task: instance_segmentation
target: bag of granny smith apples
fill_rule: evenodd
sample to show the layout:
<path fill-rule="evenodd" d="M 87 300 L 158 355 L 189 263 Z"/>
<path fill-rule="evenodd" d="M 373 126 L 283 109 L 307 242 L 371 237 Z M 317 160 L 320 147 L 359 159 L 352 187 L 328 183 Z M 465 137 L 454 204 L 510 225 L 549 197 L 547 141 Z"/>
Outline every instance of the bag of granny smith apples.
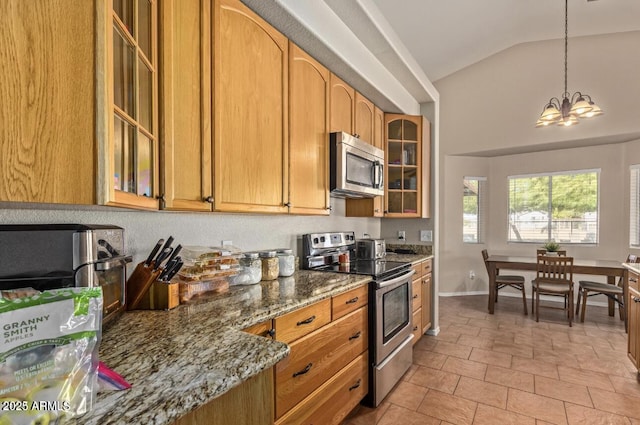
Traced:
<path fill-rule="evenodd" d="M 6 296 L 6 291 L 0 291 L 0 425 L 17 424 L 51 425 L 62 422 L 64 418 L 79 416 L 91 410 L 97 387 L 98 348 L 101 336 L 102 306 L 102 288 L 65 288 L 41 292 L 34 291 L 25 296 L 23 291 L 19 297 Z"/>

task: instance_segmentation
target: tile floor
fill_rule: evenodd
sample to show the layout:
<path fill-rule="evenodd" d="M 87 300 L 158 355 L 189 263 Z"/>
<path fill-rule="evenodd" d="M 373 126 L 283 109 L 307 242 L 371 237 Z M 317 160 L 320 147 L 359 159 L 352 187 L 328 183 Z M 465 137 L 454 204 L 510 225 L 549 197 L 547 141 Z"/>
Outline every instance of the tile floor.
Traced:
<path fill-rule="evenodd" d="M 541 309 L 539 324 L 530 316 L 523 316 L 521 299 L 501 296 L 494 315 L 487 314 L 487 296 L 440 297 L 440 335 L 423 337 L 414 347 L 414 363 L 396 387 L 376 410 L 358 405 L 342 425 L 512 424 L 640 424 L 640 385 L 636 380 L 636 372 L 626 354 L 627 339 L 623 324 L 618 317 L 610 318 L 604 307 L 588 306 L 585 323 L 575 323 L 571 329 L 560 310 Z"/>

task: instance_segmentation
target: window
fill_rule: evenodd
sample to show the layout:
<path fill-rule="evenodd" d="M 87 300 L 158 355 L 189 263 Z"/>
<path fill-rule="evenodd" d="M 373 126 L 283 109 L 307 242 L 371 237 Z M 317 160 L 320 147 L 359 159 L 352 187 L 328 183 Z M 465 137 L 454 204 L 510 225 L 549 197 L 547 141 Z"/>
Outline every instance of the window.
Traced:
<path fill-rule="evenodd" d="M 630 227 L 629 225 L 630 233 L 630 247 L 640 247 L 640 169 L 640 165 L 634 165 L 630 167 Z"/>
<path fill-rule="evenodd" d="M 513 242 L 544 242 L 551 240 L 566 244 L 576 243 L 585 244 L 596 244 L 598 236 L 598 204 L 599 170 L 583 170 L 577 171 L 509 177 L 509 218 L 508 241 Z"/>
<path fill-rule="evenodd" d="M 465 177 L 463 181 L 463 243 L 484 243 L 485 197 L 486 178 L 482 177 Z"/>

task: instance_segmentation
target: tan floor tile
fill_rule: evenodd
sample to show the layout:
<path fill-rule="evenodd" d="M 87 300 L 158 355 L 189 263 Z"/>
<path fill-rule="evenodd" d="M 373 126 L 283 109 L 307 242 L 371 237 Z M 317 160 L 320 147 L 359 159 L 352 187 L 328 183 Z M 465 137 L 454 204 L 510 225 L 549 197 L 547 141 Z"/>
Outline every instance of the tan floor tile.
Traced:
<path fill-rule="evenodd" d="M 473 348 L 473 349 L 469 358 L 471 360 L 483 363 L 505 367 L 510 367 L 512 360 L 512 355 L 479 348 Z"/>
<path fill-rule="evenodd" d="M 579 343 L 558 343 L 554 342 L 553 347 L 554 350 L 560 352 L 568 354 L 573 354 L 586 357 L 598 358 L 592 346 Z"/>
<path fill-rule="evenodd" d="M 420 339 L 414 346 L 414 350 L 422 350 L 431 351 L 437 344 L 438 341 L 432 336 L 425 335 L 420 338 Z"/>
<path fill-rule="evenodd" d="M 451 325 L 448 330 L 455 333 L 459 333 L 460 335 L 477 336 L 482 328 L 475 326 L 475 322 L 470 322 L 469 324 L 459 325 L 460 324 Z"/>
<path fill-rule="evenodd" d="M 409 381 L 409 380 L 418 369 L 420 366 L 414 363 L 410 367 L 401 378 L 404 381 Z"/>
<path fill-rule="evenodd" d="M 495 341 L 496 340 L 502 341 L 504 343 L 513 343 L 515 336 L 515 332 L 501 330 L 487 329 L 481 329 L 479 335 L 481 337 Z"/>
<path fill-rule="evenodd" d="M 593 388 L 590 388 L 589 391 L 595 408 L 601 410 L 638 419 L 640 419 L 640 398 Z"/>
<path fill-rule="evenodd" d="M 534 391 L 534 375 L 530 373 L 490 365 L 487 369 L 485 377 L 485 381 L 533 393 Z"/>
<path fill-rule="evenodd" d="M 537 375 L 558 379 L 559 377 L 557 367 L 555 364 L 549 363 L 542 361 L 514 356 L 512 359 L 512 364 L 511 368 L 519 371 L 528 372 Z"/>
<path fill-rule="evenodd" d="M 613 414 L 573 404 L 567 403 L 565 407 L 568 419 L 569 425 L 600 425 L 604 424 L 611 425 L 630 425 L 631 423 L 629 419 L 623 416 Z"/>
<path fill-rule="evenodd" d="M 418 408 L 418 412 L 423 413 L 430 416 L 435 417 L 453 424 L 460 425 L 472 424 L 475 413 L 477 407 L 477 403 L 462 398 L 436 391 L 429 391 L 422 403 Z"/>
<path fill-rule="evenodd" d="M 609 391 L 614 391 L 614 387 L 612 384 L 609 376 L 600 373 L 578 369 L 576 367 L 558 366 L 559 379 L 562 381 L 569 382 L 574 384 L 585 385 L 589 387 L 598 388 Z"/>
<path fill-rule="evenodd" d="M 625 378 L 617 376 L 608 376 L 609 379 L 613 386 L 615 392 L 637 397 L 640 397 L 640 385 L 637 380 L 638 379 Z"/>
<path fill-rule="evenodd" d="M 464 376 L 475 378 L 481 380 L 483 379 L 486 371 L 487 365 L 483 363 L 452 357 L 448 357 L 441 369 L 442 370 Z"/>
<path fill-rule="evenodd" d="M 439 341 L 439 343 L 434 347 L 433 351 L 443 354 L 465 359 L 468 359 L 472 349 L 472 347 L 460 346 L 449 342 Z"/>
<path fill-rule="evenodd" d="M 621 362 L 623 361 L 596 359 L 577 355 L 577 365 L 580 369 L 624 377 L 628 378 L 633 376 L 634 369 L 630 367 L 631 363 L 628 361 Z"/>
<path fill-rule="evenodd" d="M 461 335 L 458 340 L 456 344 L 467 346 L 479 348 L 490 349 L 493 345 L 493 340 L 480 336 Z"/>
<path fill-rule="evenodd" d="M 452 332 L 447 329 L 441 329 L 441 331 L 438 335 L 433 337 L 435 339 L 440 343 L 440 342 L 444 342 L 451 343 L 455 344 L 460 336 L 460 333 L 456 332 Z"/>
<path fill-rule="evenodd" d="M 453 395 L 474 401 L 503 409 L 507 408 L 506 407 L 507 391 L 506 387 L 463 376 L 460 380 L 456 389 Z"/>
<path fill-rule="evenodd" d="M 372 408 L 361 405 L 357 406 L 347 417 L 346 419 L 349 425 L 367 425 L 376 424 L 384 414 L 391 404 L 385 401 L 384 401 L 376 408 Z"/>
<path fill-rule="evenodd" d="M 535 393 L 540 395 L 589 407 L 593 407 L 589 393 L 586 386 L 566 382 L 555 379 L 548 378 L 540 376 L 535 376 Z"/>
<path fill-rule="evenodd" d="M 567 424 L 565 414 L 564 403 L 561 401 L 515 389 L 508 389 L 507 410 L 518 413 L 548 422 L 554 424 Z"/>
<path fill-rule="evenodd" d="M 401 407 L 402 406 L 391 405 L 376 425 L 396 425 L 400 424 L 407 425 L 438 425 L 442 422 L 439 419 L 408 409 Z"/>
<path fill-rule="evenodd" d="M 456 374 L 446 372 L 421 366 L 408 381 L 411 383 L 450 394 L 452 395 L 458 383 L 460 376 Z"/>
<path fill-rule="evenodd" d="M 414 350 L 413 363 L 416 364 L 429 367 L 436 369 L 441 369 L 448 357 L 447 355 L 429 351 Z"/>
<path fill-rule="evenodd" d="M 384 400 L 386 401 L 413 411 L 417 410 L 424 397 L 428 391 L 428 389 L 422 386 L 417 385 L 410 382 L 401 381 L 394 389 L 388 397 Z"/>
<path fill-rule="evenodd" d="M 547 349 L 540 349 L 536 346 L 534 349 L 534 359 L 556 365 L 575 366 L 577 363 L 577 357 L 573 354 L 564 353 L 560 351 L 556 351 Z"/>
<path fill-rule="evenodd" d="M 503 425 L 535 425 L 535 418 L 529 417 L 505 410 L 482 404 L 478 404 L 473 424 L 476 425 L 494 425 L 498 424 Z"/>
<path fill-rule="evenodd" d="M 513 355 L 514 356 L 524 357 L 532 359 L 533 357 L 533 345 L 526 345 L 506 343 L 495 340 L 492 350 L 495 351 Z"/>

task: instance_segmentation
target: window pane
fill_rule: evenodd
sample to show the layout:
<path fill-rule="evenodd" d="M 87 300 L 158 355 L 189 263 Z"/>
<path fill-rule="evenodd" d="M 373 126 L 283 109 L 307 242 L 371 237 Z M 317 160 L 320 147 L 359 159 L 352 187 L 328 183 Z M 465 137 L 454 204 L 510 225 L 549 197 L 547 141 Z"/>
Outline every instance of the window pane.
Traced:
<path fill-rule="evenodd" d="M 485 194 L 486 178 L 465 178 L 463 181 L 463 242 L 468 243 L 483 243 L 484 241 L 485 199 Z"/>
<path fill-rule="evenodd" d="M 598 225 L 598 187 L 599 171 L 574 173 L 558 173 L 528 177 L 509 177 L 509 241 L 522 242 L 544 242 L 551 240 L 561 243 L 579 243 L 592 244 L 597 243 Z"/>
<path fill-rule="evenodd" d="M 406 120 L 403 120 L 403 139 L 406 140 L 410 140 L 417 141 L 418 139 L 418 126 L 414 123 L 410 121 Z"/>
<path fill-rule="evenodd" d="M 152 192 L 153 180 L 153 141 L 140 132 L 138 136 L 137 153 L 137 178 L 138 176 L 137 194 L 150 197 Z"/>
<path fill-rule="evenodd" d="M 133 9 L 134 5 L 134 0 L 113 0 L 113 7 L 114 11 L 123 23 L 129 32 L 129 33 L 133 35 L 133 17 L 134 13 Z"/>
<path fill-rule="evenodd" d="M 114 46 L 113 64 L 114 84 L 114 103 L 131 117 L 135 118 L 133 98 L 134 90 L 133 88 L 135 83 L 134 76 L 135 48 L 126 41 L 118 30 L 114 26 L 114 36 L 113 40 Z"/>
<path fill-rule="evenodd" d="M 629 228 L 630 234 L 630 247 L 636 247 L 640 246 L 640 167 L 636 165 L 630 168 L 630 224 Z"/>
<path fill-rule="evenodd" d="M 149 0 L 139 0 L 138 15 L 138 29 L 137 40 L 139 46 L 147 58 L 151 61 L 152 55 L 151 47 L 152 43 L 151 19 L 152 15 L 151 8 L 151 4 Z"/>
<path fill-rule="evenodd" d="M 388 209 L 389 213 L 402 213 L 402 193 L 394 192 L 389 192 L 388 195 L 389 200 L 388 201 Z"/>
<path fill-rule="evenodd" d="M 153 75 L 151 71 L 142 60 L 138 59 L 139 85 L 139 124 L 152 134 L 153 130 L 153 123 L 152 119 L 153 103 Z"/>
<path fill-rule="evenodd" d="M 133 192 L 135 186 L 133 169 L 134 161 L 134 145 L 135 129 L 127 122 L 116 115 L 114 119 L 114 189 L 129 192 Z"/>

